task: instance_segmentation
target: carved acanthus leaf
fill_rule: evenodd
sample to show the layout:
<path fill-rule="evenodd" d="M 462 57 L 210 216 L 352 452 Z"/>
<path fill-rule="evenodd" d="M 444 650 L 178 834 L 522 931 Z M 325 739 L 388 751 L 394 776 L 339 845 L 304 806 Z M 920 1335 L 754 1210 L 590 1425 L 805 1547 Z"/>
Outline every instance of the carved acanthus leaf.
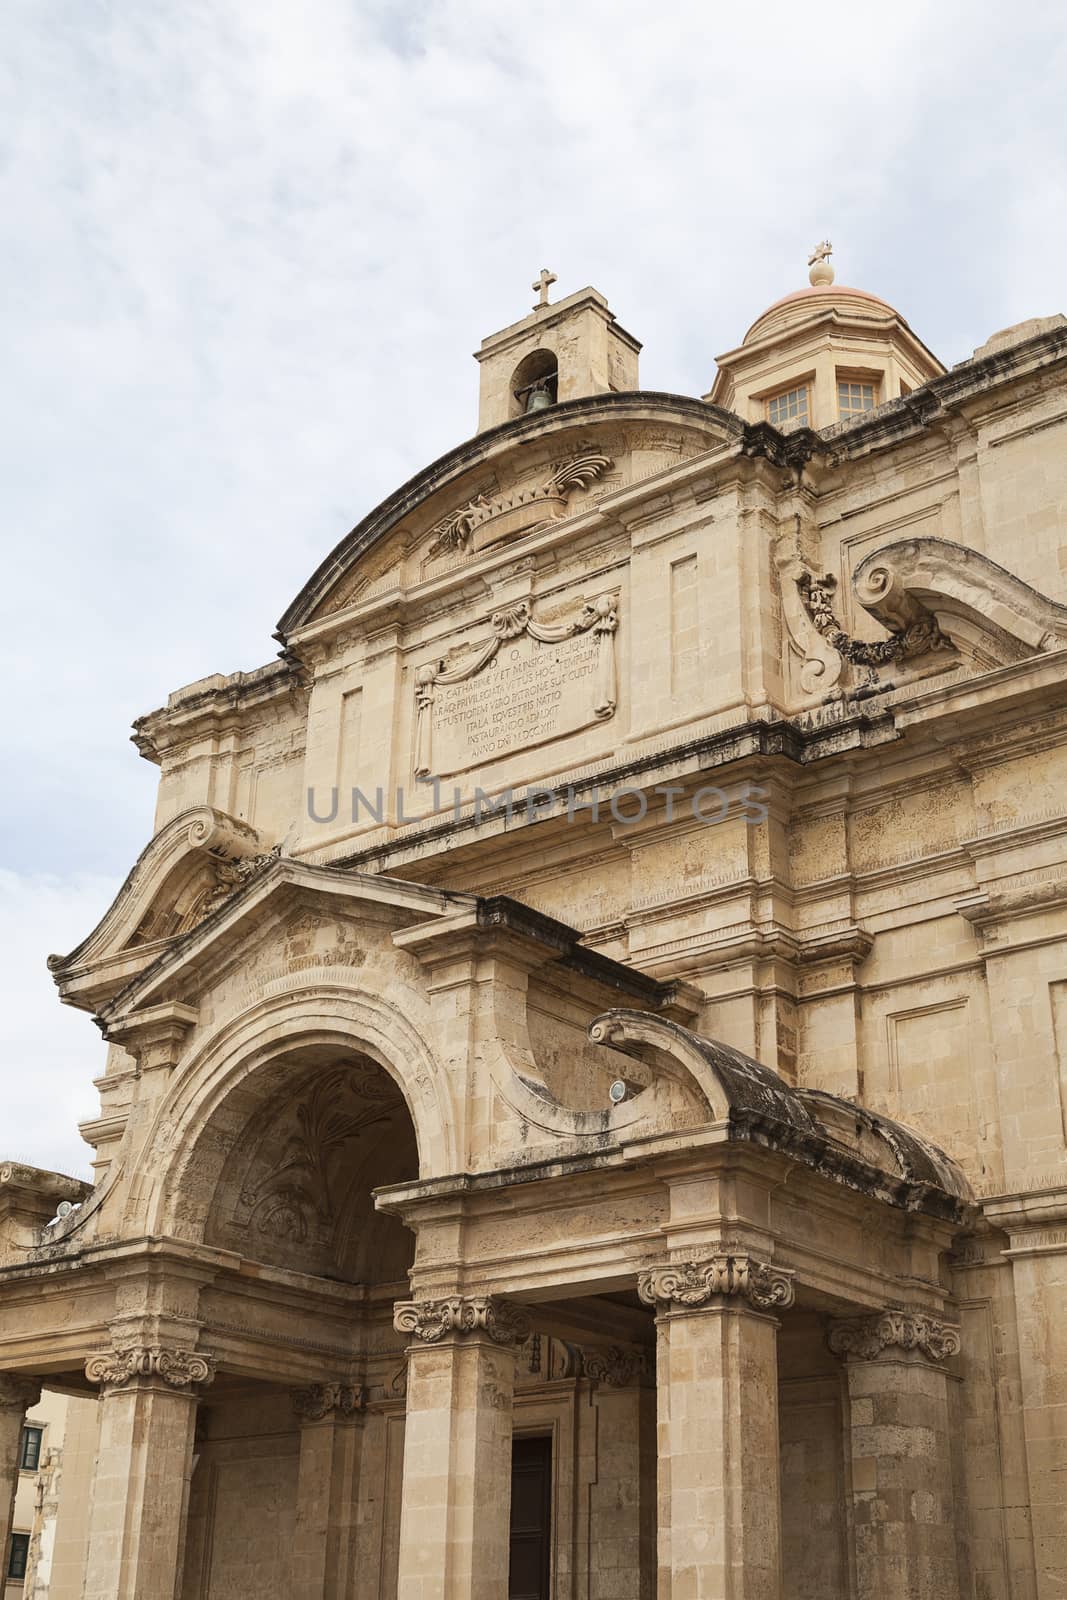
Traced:
<path fill-rule="evenodd" d="M 216 885 L 213 891 L 201 901 L 197 909 L 197 921 L 203 921 L 231 897 L 251 881 L 267 870 L 280 856 L 282 848 L 280 842 L 268 851 L 253 856 L 240 858 L 233 861 L 219 861 L 216 866 Z"/>
<path fill-rule="evenodd" d="M 300 1419 L 306 1422 L 320 1421 L 331 1415 L 341 1418 L 348 1418 L 363 1412 L 365 1396 L 362 1386 L 336 1381 L 327 1383 L 320 1383 L 292 1393 L 291 1398 L 293 1410 Z"/>
<path fill-rule="evenodd" d="M 184 1389 L 207 1386 L 214 1380 L 217 1363 L 215 1357 L 199 1352 L 159 1346 L 136 1346 L 92 1356 L 86 1361 L 85 1372 L 89 1382 L 111 1389 L 142 1379 L 159 1379 L 172 1388 Z"/>
<path fill-rule="evenodd" d="M 520 1345 L 530 1334 L 529 1316 L 508 1301 L 495 1296 L 454 1297 L 446 1299 L 399 1303 L 394 1310 L 394 1329 L 424 1343 L 437 1343 L 451 1336 L 485 1335 L 501 1346 Z"/>
<path fill-rule="evenodd" d="M 702 1307 L 721 1298 L 741 1296 L 758 1309 L 784 1309 L 792 1305 L 795 1295 L 792 1272 L 757 1260 L 745 1254 L 730 1255 L 722 1254 L 705 1260 L 676 1263 L 648 1269 L 641 1274 L 638 1287 L 640 1297 L 645 1303 L 662 1309 Z"/>
<path fill-rule="evenodd" d="M 961 1347 L 959 1327 L 922 1314 L 902 1311 L 887 1311 L 877 1315 L 839 1321 L 832 1326 L 828 1338 L 830 1349 L 837 1355 L 860 1360 L 873 1360 L 893 1346 L 908 1351 L 918 1350 L 930 1360 L 939 1361 L 959 1353 Z"/>
<path fill-rule="evenodd" d="M 639 1348 L 626 1348 L 617 1345 L 604 1349 L 598 1348 L 582 1351 L 582 1376 L 592 1382 L 615 1387 L 623 1387 L 650 1375 L 651 1367 L 648 1352 Z"/>

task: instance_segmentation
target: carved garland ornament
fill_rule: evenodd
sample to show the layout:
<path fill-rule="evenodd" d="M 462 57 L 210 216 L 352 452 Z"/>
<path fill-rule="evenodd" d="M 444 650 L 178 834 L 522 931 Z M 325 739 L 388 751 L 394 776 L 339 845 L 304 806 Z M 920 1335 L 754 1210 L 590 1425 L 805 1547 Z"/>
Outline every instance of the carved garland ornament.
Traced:
<path fill-rule="evenodd" d="M 439 1300 L 400 1303 L 394 1309 L 394 1329 L 424 1343 L 435 1344 L 450 1336 L 485 1335 L 501 1346 L 520 1345 L 530 1334 L 530 1324 L 527 1315 L 507 1301 L 494 1296 L 456 1297 Z"/>
<path fill-rule="evenodd" d="M 932 650 L 950 648 L 932 615 L 920 618 L 904 629 L 891 632 L 887 639 L 870 642 L 858 640 L 847 634 L 840 626 L 833 610 L 833 596 L 837 581 L 829 574 L 821 578 L 805 573 L 796 579 L 813 626 L 842 657 L 853 664 L 873 669 L 895 659 L 906 659 Z"/>
<path fill-rule="evenodd" d="M 488 665 L 505 642 L 526 635 L 541 643 L 559 643 L 591 630 L 598 636 L 598 658 L 592 711 L 597 719 L 611 717 L 617 706 L 617 685 L 614 638 L 618 625 L 617 598 L 607 593 L 585 603 L 576 619 L 560 624 L 541 624 L 531 616 L 529 603 L 523 600 L 491 615 L 491 637 L 466 662 L 447 670 L 441 662 L 421 666 L 416 673 L 416 724 L 414 777 L 427 778 L 433 773 L 432 716 L 436 687 L 467 681 Z"/>
<path fill-rule="evenodd" d="M 756 1260 L 746 1255 L 719 1255 L 704 1261 L 692 1261 L 648 1269 L 641 1274 L 638 1287 L 642 1302 L 662 1309 L 702 1307 L 719 1298 L 738 1296 L 745 1298 L 757 1309 L 785 1309 L 793 1304 L 795 1293 L 792 1272 Z"/>
<path fill-rule="evenodd" d="M 85 1373 L 90 1382 L 112 1388 L 119 1387 L 140 1379 L 158 1379 L 174 1389 L 187 1389 L 193 1386 L 207 1386 L 214 1380 L 217 1363 L 216 1358 L 206 1354 L 175 1348 L 137 1346 L 90 1357 L 86 1362 Z"/>
<path fill-rule="evenodd" d="M 338 1382 L 315 1384 L 306 1389 L 295 1391 L 291 1396 L 293 1409 L 298 1417 L 304 1422 L 318 1422 L 332 1415 L 341 1418 L 348 1418 L 360 1414 L 364 1408 L 365 1393 L 361 1386 Z"/>
<path fill-rule="evenodd" d="M 909 1351 L 917 1350 L 931 1360 L 939 1361 L 959 1353 L 961 1345 L 959 1328 L 922 1314 L 897 1311 L 888 1311 L 878 1315 L 841 1321 L 832 1327 L 827 1341 L 834 1354 L 861 1360 L 872 1360 L 881 1355 L 887 1348 L 896 1347 Z"/>

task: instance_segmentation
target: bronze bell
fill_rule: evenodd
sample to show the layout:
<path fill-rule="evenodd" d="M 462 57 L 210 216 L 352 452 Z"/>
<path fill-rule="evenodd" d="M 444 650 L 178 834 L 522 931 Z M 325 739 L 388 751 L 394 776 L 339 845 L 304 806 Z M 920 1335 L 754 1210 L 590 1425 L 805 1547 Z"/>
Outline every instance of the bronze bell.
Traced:
<path fill-rule="evenodd" d="M 528 396 L 526 408 L 527 414 L 550 408 L 553 402 L 547 384 L 537 384 L 532 387 Z"/>

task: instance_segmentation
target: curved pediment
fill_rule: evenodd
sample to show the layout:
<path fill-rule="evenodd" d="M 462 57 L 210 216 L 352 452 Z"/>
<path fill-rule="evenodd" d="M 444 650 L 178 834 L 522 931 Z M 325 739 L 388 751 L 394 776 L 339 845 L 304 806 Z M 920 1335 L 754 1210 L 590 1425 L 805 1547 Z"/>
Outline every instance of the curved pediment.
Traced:
<path fill-rule="evenodd" d="M 297 630 L 387 587 L 406 587 L 580 512 L 601 497 L 741 436 L 745 426 L 733 415 L 698 400 L 654 393 L 601 394 L 567 402 L 487 431 L 440 458 L 389 497 L 345 537 L 300 592 L 279 623 L 278 637 L 284 640 Z"/>
<path fill-rule="evenodd" d="M 890 631 L 901 635 L 913 628 L 929 632 L 931 625 L 981 671 L 1004 666 L 1037 654 L 1067 646 L 1067 607 L 1050 599 L 980 552 L 934 536 L 897 541 L 872 552 L 860 563 L 853 576 L 854 591 L 860 603 Z"/>
<path fill-rule="evenodd" d="M 69 955 L 49 957 L 49 967 L 65 1001 L 94 1011 L 148 965 L 168 943 L 202 921 L 246 880 L 250 872 L 271 858 L 256 830 L 240 820 L 206 806 L 186 811 L 167 824 L 145 847 L 110 907 L 92 932 Z"/>

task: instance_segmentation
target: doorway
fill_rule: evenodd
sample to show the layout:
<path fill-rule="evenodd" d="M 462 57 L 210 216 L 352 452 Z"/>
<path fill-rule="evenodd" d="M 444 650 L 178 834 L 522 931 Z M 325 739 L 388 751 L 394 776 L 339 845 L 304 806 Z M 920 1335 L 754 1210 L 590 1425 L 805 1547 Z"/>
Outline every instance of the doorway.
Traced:
<path fill-rule="evenodd" d="M 509 1600 L 549 1600 L 551 1575 L 552 1442 L 550 1435 L 514 1438 L 512 1453 L 509 1590 Z"/>

